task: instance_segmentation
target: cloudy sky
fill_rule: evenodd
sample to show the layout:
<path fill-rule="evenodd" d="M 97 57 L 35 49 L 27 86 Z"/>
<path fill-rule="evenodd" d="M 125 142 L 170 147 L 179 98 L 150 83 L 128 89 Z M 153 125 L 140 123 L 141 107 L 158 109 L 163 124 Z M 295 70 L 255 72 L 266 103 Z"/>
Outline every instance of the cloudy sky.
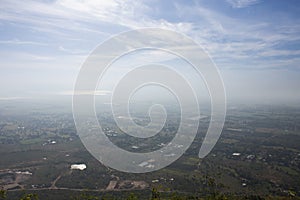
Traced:
<path fill-rule="evenodd" d="M 159 27 L 173 30 L 186 34 L 198 43 L 210 56 L 220 70 L 226 88 L 228 100 L 238 100 L 244 102 L 269 103 L 271 102 L 296 103 L 300 100 L 300 1 L 294 0 L 277 1 L 273 0 L 208 0 L 188 1 L 184 0 L 170 1 L 149 0 L 145 1 L 121 0 L 59 0 L 27 1 L 0 0 L 0 99 L 33 98 L 45 95 L 69 94 L 72 90 L 81 65 L 93 49 L 113 35 L 132 29 L 147 27 Z"/>

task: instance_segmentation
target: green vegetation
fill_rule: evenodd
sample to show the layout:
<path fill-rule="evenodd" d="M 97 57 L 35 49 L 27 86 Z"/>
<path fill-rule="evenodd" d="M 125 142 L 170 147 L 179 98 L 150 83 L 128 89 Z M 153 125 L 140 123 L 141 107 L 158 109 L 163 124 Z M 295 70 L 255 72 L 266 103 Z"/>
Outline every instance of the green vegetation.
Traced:
<path fill-rule="evenodd" d="M 225 194 L 221 194 L 220 192 L 215 190 L 216 186 L 214 180 L 210 180 L 211 189 L 211 193 L 203 197 L 195 195 L 188 195 L 184 194 L 172 193 L 159 192 L 159 189 L 153 188 L 149 197 L 145 195 L 141 197 L 132 192 L 126 196 L 120 197 L 113 195 L 103 194 L 105 195 L 92 195 L 86 192 L 82 192 L 76 196 L 72 195 L 69 197 L 65 197 L 65 199 L 72 200 L 137 200 L 141 199 L 150 200 L 288 200 L 286 199 L 300 200 L 300 197 L 295 196 L 294 192 L 290 191 L 290 195 L 286 197 L 274 196 L 270 196 L 248 195 L 245 196 L 241 195 Z M 39 195 L 32 193 L 27 194 L 23 194 L 21 198 L 18 198 L 18 200 L 39 200 Z M 0 195 L 1 200 L 8 200 L 7 196 L 5 195 L 6 191 L 0 189 Z"/>
<path fill-rule="evenodd" d="M 39 195 L 33 194 L 26 194 L 19 200 L 38 200 L 39 199 L 38 196 Z"/>
<path fill-rule="evenodd" d="M 300 126 L 300 110 L 298 109 L 256 107 L 255 109 L 243 107 L 239 109 L 229 110 L 222 136 L 212 152 L 204 159 L 198 159 L 199 148 L 208 126 L 207 120 L 201 121 L 198 135 L 195 141 L 183 156 L 166 168 L 154 172 L 143 174 L 136 174 L 124 173 L 107 168 L 90 155 L 76 135 L 72 115 L 64 114 L 43 113 L 25 114 L 0 115 L 0 152 L 1 156 L 0 169 L 0 188 L 8 189 L 0 192 L 0 199 L 16 200 L 30 198 L 34 200 L 35 196 L 24 196 L 24 192 L 36 194 L 42 200 L 101 199 L 137 199 L 142 200 L 157 199 L 161 200 L 168 199 L 264 199 L 297 199 L 300 193 Z M 127 142 L 122 135 L 114 136 L 116 142 L 131 148 L 132 138 Z M 88 168 L 82 171 L 71 170 L 70 166 L 75 163 L 85 163 Z M 109 132 L 118 133 L 111 121 L 107 117 L 103 120 Z M 168 126 L 168 133 L 176 127 L 170 122 Z M 142 142 L 137 142 L 147 150 L 152 150 Z M 156 137 L 154 142 L 159 144 L 163 143 Z"/>
<path fill-rule="evenodd" d="M 0 198 L 1 200 L 6 199 L 6 195 L 8 195 L 5 193 L 8 193 L 4 190 L 0 190 Z"/>

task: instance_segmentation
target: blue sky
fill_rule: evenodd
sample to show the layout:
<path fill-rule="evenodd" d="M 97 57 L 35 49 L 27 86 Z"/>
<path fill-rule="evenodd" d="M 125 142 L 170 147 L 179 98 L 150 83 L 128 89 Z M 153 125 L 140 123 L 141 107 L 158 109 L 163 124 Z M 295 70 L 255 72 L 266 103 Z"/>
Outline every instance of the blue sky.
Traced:
<path fill-rule="evenodd" d="M 165 1 L 153 0 L 143 1 L 121 0 L 82 0 L 78 1 L 72 0 L 19 1 L 9 0 L 1 0 L 0 11 L 0 99 L 32 98 L 47 95 L 67 94 L 72 89 L 81 65 L 93 49 L 102 42 L 115 34 L 132 29 L 146 27 L 160 27 L 181 32 L 191 37 L 209 54 L 220 70 L 226 88 L 228 100 L 254 101 L 259 103 L 282 102 L 299 102 L 300 98 L 300 13 L 300 1 L 294 0 L 233 0 Z"/>

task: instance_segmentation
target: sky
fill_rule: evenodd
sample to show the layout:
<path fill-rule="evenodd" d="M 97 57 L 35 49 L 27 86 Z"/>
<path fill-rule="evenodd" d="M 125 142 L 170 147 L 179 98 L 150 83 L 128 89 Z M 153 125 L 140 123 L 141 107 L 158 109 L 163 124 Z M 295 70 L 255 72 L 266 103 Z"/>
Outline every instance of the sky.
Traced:
<path fill-rule="evenodd" d="M 300 97 L 300 1 L 296 0 L 205 0 L 191 1 L 181 0 L 167 1 L 151 0 L 146 1 L 120 0 L 48 0 L 34 1 L 0 0 L 0 100 L 10 100 L 26 98 L 38 98 L 42 96 L 70 95 L 80 69 L 86 58 L 99 44 L 118 33 L 134 29 L 149 27 L 157 27 L 177 31 L 187 35 L 199 44 L 211 58 L 218 68 L 223 79 L 228 101 L 250 102 L 261 103 L 299 103 Z"/>

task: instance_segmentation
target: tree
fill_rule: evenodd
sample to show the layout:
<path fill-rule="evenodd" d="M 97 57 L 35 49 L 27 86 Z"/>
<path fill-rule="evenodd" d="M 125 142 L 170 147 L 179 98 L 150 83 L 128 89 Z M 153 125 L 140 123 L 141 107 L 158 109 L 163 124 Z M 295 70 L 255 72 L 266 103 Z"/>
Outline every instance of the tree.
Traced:
<path fill-rule="evenodd" d="M 130 195 L 128 196 L 126 200 L 138 200 L 137 196 L 135 195 L 133 194 L 135 193 L 130 193 Z"/>
<path fill-rule="evenodd" d="M 0 200 L 2 200 L 6 199 L 7 195 L 6 197 L 6 191 L 1 189 L 0 192 Z"/>
<path fill-rule="evenodd" d="M 99 200 L 99 198 L 95 196 L 91 195 L 89 195 L 84 192 L 85 193 L 82 193 L 78 196 L 71 198 L 74 200 Z"/>
<path fill-rule="evenodd" d="M 26 194 L 19 200 L 39 200 L 38 195 L 36 194 Z"/>
<path fill-rule="evenodd" d="M 156 188 L 154 188 L 152 189 L 151 200 L 160 200 L 160 194 Z"/>

